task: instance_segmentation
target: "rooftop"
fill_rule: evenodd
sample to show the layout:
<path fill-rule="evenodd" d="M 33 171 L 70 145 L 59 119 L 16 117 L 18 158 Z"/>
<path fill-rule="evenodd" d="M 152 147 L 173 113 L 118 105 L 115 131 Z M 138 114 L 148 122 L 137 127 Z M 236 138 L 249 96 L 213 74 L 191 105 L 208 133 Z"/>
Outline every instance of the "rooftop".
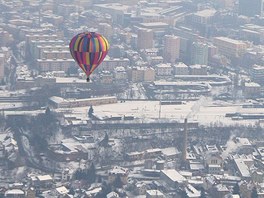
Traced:
<path fill-rule="evenodd" d="M 67 194 L 69 191 L 66 187 L 62 186 L 57 188 L 56 189 L 56 190 L 58 193 L 64 195 L 62 194 Z"/>
<path fill-rule="evenodd" d="M 248 167 L 245 163 L 243 159 L 234 159 L 234 161 L 242 177 L 247 178 L 251 177 L 250 176 L 249 168 Z"/>
<path fill-rule="evenodd" d="M 128 173 L 128 169 L 121 167 L 116 166 L 111 170 L 108 172 L 111 174 L 127 174 Z"/>
<path fill-rule="evenodd" d="M 180 62 L 176 64 L 175 63 L 174 67 L 180 67 L 183 68 L 181 67 L 188 68 L 188 66 L 182 62 Z"/>
<path fill-rule="evenodd" d="M 147 193 L 148 195 L 153 196 L 163 196 L 165 195 L 158 190 L 148 190 Z"/>
<path fill-rule="evenodd" d="M 52 180 L 52 177 L 49 175 L 44 175 L 40 176 L 37 176 L 37 179 L 40 181 L 45 181 Z"/>
<path fill-rule="evenodd" d="M 5 196 L 7 196 L 11 195 L 9 196 L 14 195 L 14 196 L 17 195 L 24 195 L 25 194 L 24 191 L 23 191 L 19 189 L 11 189 L 13 190 L 9 190 L 5 192 Z"/>
<path fill-rule="evenodd" d="M 194 14 L 195 15 L 202 17 L 210 17 L 214 16 L 214 15 L 216 12 L 216 10 L 212 9 L 207 9 L 199 11 Z"/>
<path fill-rule="evenodd" d="M 117 3 L 111 3 L 107 4 L 97 4 L 93 6 L 98 7 L 109 9 L 112 9 L 113 10 L 126 12 L 129 8 L 129 6 L 123 4 Z"/>
<path fill-rule="evenodd" d="M 241 45 L 244 44 L 242 45 L 246 44 L 242 41 L 237 40 L 226 37 L 216 37 L 213 39 L 218 40 L 219 40 L 230 43 L 237 45 Z"/>
<path fill-rule="evenodd" d="M 253 82 L 246 82 L 245 85 L 245 87 L 261 87 L 260 84 Z"/>
<path fill-rule="evenodd" d="M 141 26 L 148 28 L 154 27 L 158 27 L 163 26 L 161 27 L 166 27 L 169 25 L 167 23 L 161 22 L 151 22 L 147 23 L 140 23 Z"/>
<path fill-rule="evenodd" d="M 174 169 L 168 169 L 166 170 L 162 170 L 163 175 L 164 174 L 172 180 L 172 181 L 181 183 L 187 180 L 186 179 L 186 178 L 182 176 L 179 172 Z"/>
<path fill-rule="evenodd" d="M 172 67 L 171 64 L 167 64 L 161 63 L 163 64 L 159 64 L 155 67 L 162 68 L 171 68 Z"/>

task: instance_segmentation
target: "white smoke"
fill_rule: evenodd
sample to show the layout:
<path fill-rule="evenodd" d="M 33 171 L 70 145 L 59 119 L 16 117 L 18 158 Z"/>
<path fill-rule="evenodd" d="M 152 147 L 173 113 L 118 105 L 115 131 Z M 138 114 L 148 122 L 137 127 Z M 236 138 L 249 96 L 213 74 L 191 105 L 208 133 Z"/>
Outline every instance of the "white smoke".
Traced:
<path fill-rule="evenodd" d="M 239 141 L 235 141 L 236 137 L 236 136 L 237 135 L 234 134 L 230 135 L 230 136 L 225 146 L 226 148 L 222 153 L 222 158 L 225 159 L 227 158 L 229 154 L 234 153 L 237 149 L 238 148 L 242 145 Z"/>
<path fill-rule="evenodd" d="M 198 112 L 199 114 L 200 108 L 200 107 L 206 104 L 207 102 L 208 104 L 208 98 L 204 96 L 201 96 L 199 100 L 191 107 L 191 111 L 186 117 L 187 119 L 191 117 L 191 116 L 195 116 Z"/>

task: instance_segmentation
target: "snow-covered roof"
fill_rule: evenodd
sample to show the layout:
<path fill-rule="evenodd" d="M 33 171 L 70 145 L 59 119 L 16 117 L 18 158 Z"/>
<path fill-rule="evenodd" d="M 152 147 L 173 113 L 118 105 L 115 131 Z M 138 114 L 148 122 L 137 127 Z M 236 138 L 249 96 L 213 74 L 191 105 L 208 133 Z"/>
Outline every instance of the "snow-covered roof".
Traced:
<path fill-rule="evenodd" d="M 168 156 L 172 156 L 176 155 L 180 153 L 175 147 L 170 147 L 162 149 L 161 148 L 161 152 L 164 154 L 162 155 Z"/>
<path fill-rule="evenodd" d="M 116 166 L 111 170 L 108 172 L 111 174 L 127 174 L 128 173 L 128 169 L 121 167 Z"/>
<path fill-rule="evenodd" d="M 153 195 L 153 197 L 156 196 L 163 196 L 165 195 L 158 190 L 149 190 L 148 189 L 147 194 L 152 197 Z"/>
<path fill-rule="evenodd" d="M 47 181 L 52 180 L 52 177 L 49 175 L 43 175 L 41 176 L 37 176 L 37 179 L 40 181 Z"/>
<path fill-rule="evenodd" d="M 222 190 L 222 192 L 229 191 L 229 190 L 226 185 L 220 184 L 218 184 L 214 187 L 218 190 L 217 191 L 221 192 Z"/>
<path fill-rule="evenodd" d="M 205 168 L 203 164 L 201 163 L 190 163 L 190 169 L 193 170 L 203 170 Z"/>
<path fill-rule="evenodd" d="M 253 82 L 246 82 L 245 85 L 245 87 L 254 87 L 257 88 L 255 87 L 261 88 L 260 84 Z"/>
<path fill-rule="evenodd" d="M 188 68 L 188 66 L 182 62 L 180 62 L 176 64 L 175 63 L 174 67 L 179 68 Z"/>
<path fill-rule="evenodd" d="M 207 67 L 206 65 L 194 64 L 196 65 L 190 65 L 189 67 L 192 69 L 199 69 Z"/>
<path fill-rule="evenodd" d="M 241 145 L 244 146 L 252 146 L 252 145 L 249 140 L 248 138 L 236 138 L 236 140 L 238 140 Z"/>
<path fill-rule="evenodd" d="M 234 159 L 234 161 L 242 177 L 247 178 L 251 177 L 250 176 L 250 172 L 248 167 L 245 163 L 243 159 Z"/>
<path fill-rule="evenodd" d="M 56 190 L 59 194 L 63 195 L 68 193 L 69 191 L 65 186 L 61 186 L 61 187 L 56 188 Z"/>
<path fill-rule="evenodd" d="M 186 181 L 186 178 L 182 176 L 179 172 L 174 169 L 169 169 L 165 170 L 162 170 L 162 173 L 172 180 L 174 182 L 182 183 L 182 182 Z"/>
<path fill-rule="evenodd" d="M 11 189 L 13 190 L 9 190 L 5 192 L 5 196 L 18 195 L 24 195 L 25 194 L 24 191 L 23 191 L 19 189 Z"/>
<path fill-rule="evenodd" d="M 50 100 L 58 104 L 63 103 L 61 102 L 66 102 L 63 98 L 55 96 L 53 96 L 49 98 Z"/>
<path fill-rule="evenodd" d="M 118 198 L 120 196 L 115 192 L 110 192 L 109 195 L 108 193 L 106 197 L 109 198 Z"/>
<path fill-rule="evenodd" d="M 98 193 L 102 190 L 102 187 L 96 187 L 98 188 L 94 188 L 93 190 L 86 191 L 86 195 L 91 196 L 89 195 L 94 195 Z"/>
<path fill-rule="evenodd" d="M 199 191 L 191 185 L 189 183 L 185 189 L 187 193 L 188 197 L 199 197 L 200 195 L 200 191 Z"/>
<path fill-rule="evenodd" d="M 148 149 L 147 148 L 146 153 L 152 153 L 161 152 L 161 149 L 157 148 L 153 148 L 155 149 Z"/>
<path fill-rule="evenodd" d="M 15 139 L 11 138 L 9 138 L 3 141 L 3 145 L 7 146 L 6 147 L 11 145 L 16 146 L 17 146 L 17 141 L 16 143 Z"/>
<path fill-rule="evenodd" d="M 219 40 L 223 42 L 230 43 L 234 45 L 245 45 L 245 42 L 238 40 L 233 39 L 226 37 L 216 37 L 213 39 L 218 40 Z"/>
<path fill-rule="evenodd" d="M 216 11 L 215 9 L 204 9 L 206 10 L 202 10 L 195 13 L 195 15 L 202 17 L 210 17 L 215 16 L 213 15 L 217 12 Z"/>
<path fill-rule="evenodd" d="M 62 145 L 70 151 L 68 152 L 76 152 L 80 151 L 80 150 L 85 152 L 86 150 L 86 152 L 90 149 L 96 148 L 95 147 L 95 143 L 80 143 L 80 142 L 70 138 L 66 139 L 63 139 L 61 142 Z"/>
<path fill-rule="evenodd" d="M 211 168 L 221 168 L 221 165 L 215 164 L 209 164 L 208 167 Z"/>

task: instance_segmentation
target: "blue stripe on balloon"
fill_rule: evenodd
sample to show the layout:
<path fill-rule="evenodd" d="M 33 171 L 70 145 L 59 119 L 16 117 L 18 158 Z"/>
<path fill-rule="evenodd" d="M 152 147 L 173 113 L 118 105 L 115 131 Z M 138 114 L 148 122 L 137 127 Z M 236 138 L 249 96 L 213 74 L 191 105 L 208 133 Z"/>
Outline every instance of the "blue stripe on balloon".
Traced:
<path fill-rule="evenodd" d="M 89 52 L 90 60 L 90 65 L 91 67 L 94 63 L 95 54 L 92 52 L 90 54 Z"/>
<path fill-rule="evenodd" d="M 88 49 L 87 45 L 88 41 L 88 37 L 86 36 L 85 35 L 83 42 L 83 52 L 87 52 L 87 47 Z"/>

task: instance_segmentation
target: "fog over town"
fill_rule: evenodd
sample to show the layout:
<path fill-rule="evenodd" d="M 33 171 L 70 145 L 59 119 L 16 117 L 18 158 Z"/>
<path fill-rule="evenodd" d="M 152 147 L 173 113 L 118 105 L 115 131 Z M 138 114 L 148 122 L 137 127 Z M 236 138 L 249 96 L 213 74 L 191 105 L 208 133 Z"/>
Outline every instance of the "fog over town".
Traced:
<path fill-rule="evenodd" d="M 264 198 L 264 0 L 0 0 L 0 198 L 175 198 Z"/>

